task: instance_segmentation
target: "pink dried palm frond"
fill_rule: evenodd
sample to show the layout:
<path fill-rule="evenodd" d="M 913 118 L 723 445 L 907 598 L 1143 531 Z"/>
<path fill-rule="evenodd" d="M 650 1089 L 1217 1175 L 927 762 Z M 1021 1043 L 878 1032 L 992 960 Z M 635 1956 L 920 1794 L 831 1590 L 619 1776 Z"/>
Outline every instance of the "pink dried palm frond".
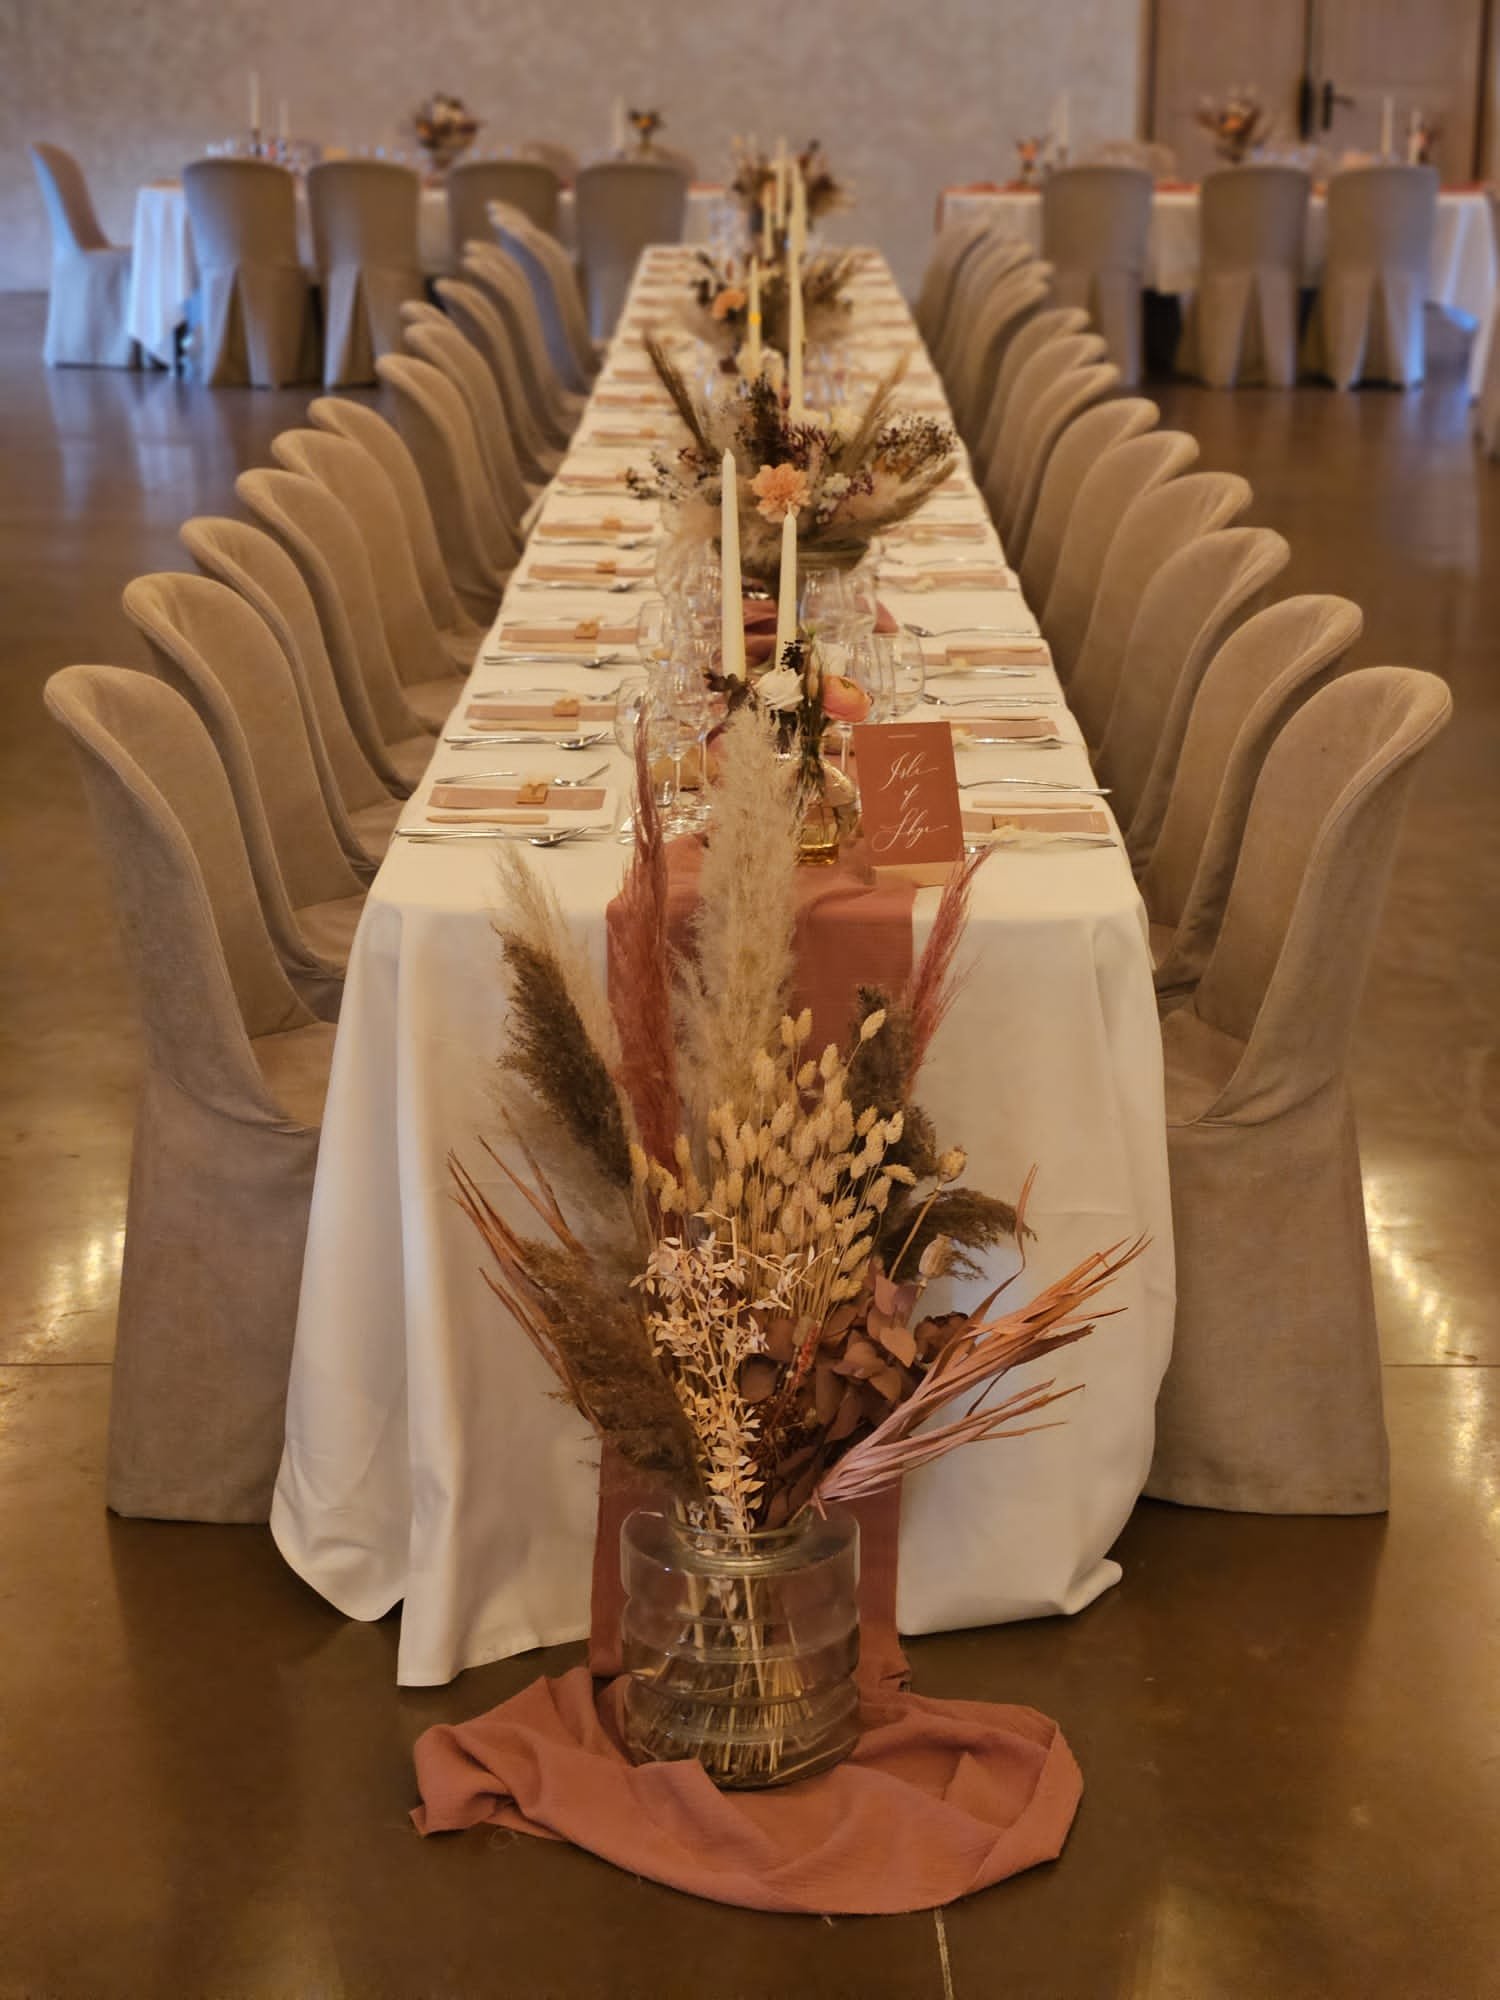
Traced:
<path fill-rule="evenodd" d="M 974 878 L 992 850 L 986 846 L 969 856 L 945 885 L 933 928 L 906 989 L 905 1004 L 911 1023 L 909 1068 L 906 1083 L 910 1090 L 937 1030 L 954 1004 L 961 982 L 955 970 L 957 950 L 967 922 L 970 895 Z"/>
<path fill-rule="evenodd" d="M 642 1148 L 656 1161 L 670 1163 L 680 1122 L 676 1038 L 673 1014 L 673 956 L 669 929 L 667 856 L 661 818 L 655 802 L 648 745 L 649 729 L 642 725 L 636 735 L 635 845 L 631 861 L 610 916 L 608 995 L 620 1042 L 619 1082 L 633 1110 Z"/>

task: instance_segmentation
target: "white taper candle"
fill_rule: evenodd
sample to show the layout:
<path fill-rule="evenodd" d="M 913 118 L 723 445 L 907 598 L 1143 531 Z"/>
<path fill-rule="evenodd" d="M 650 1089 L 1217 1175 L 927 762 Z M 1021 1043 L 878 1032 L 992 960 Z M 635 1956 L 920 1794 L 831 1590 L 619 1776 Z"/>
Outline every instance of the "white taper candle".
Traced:
<path fill-rule="evenodd" d="M 732 450 L 726 448 L 722 458 L 721 541 L 721 671 L 726 678 L 745 679 L 745 641 L 739 531 L 738 479 L 736 461 Z"/>
<path fill-rule="evenodd" d="M 797 553 L 797 513 L 789 510 L 783 518 L 775 650 L 772 666 L 780 667 L 784 648 L 795 640 L 797 633 L 798 562 Z"/>

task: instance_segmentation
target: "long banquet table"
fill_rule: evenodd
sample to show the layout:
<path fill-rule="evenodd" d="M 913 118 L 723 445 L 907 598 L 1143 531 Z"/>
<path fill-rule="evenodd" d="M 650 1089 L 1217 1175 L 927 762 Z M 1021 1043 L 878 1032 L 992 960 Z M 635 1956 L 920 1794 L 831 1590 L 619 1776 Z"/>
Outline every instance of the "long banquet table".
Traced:
<path fill-rule="evenodd" d="M 444 1682 L 462 1669 L 587 1632 L 598 1457 L 585 1422 L 556 1398 L 547 1368 L 483 1283 L 479 1242 L 449 1196 L 448 1152 L 457 1150 L 497 1202 L 507 1202 L 478 1144 L 494 1127 L 491 1084 L 507 1025 L 492 922 L 495 850 L 491 843 L 409 844 L 396 840 L 376 879 L 354 945 L 337 1040 L 312 1209 L 273 1533 L 291 1567 L 351 1617 L 374 1620 L 403 1603 L 397 1678 L 409 1686 Z M 910 1634 L 1082 1609 L 1121 1575 L 1108 1553 L 1142 1486 L 1152 1451 L 1152 1409 L 1172 1338 L 1173 1268 L 1160 1045 L 1142 907 L 1122 848 L 1002 849 L 980 871 L 964 950 L 970 974 L 924 1068 L 919 1092 L 945 1141 L 966 1147 L 972 1185 L 1012 1196 L 1035 1163 L 1034 1241 L 1023 1287 L 1045 1283 L 1090 1252 L 1146 1230 L 1151 1249 L 1117 1281 L 1110 1304 L 1126 1309 L 1044 1371 L 1087 1386 L 1061 1408 L 1062 1426 L 1019 1441 L 971 1447 L 912 1476 L 902 1496 L 898 1622 Z M 602 971 L 605 915 L 627 855 L 609 836 L 533 855 Z M 960 775 L 1093 782 L 1079 734 L 1045 665 L 1027 686 L 1058 697 L 1063 748 L 960 747 Z M 1037 629 L 1017 591 L 904 590 L 887 577 L 881 595 L 897 616 L 936 628 L 967 621 Z M 649 251 L 600 381 L 634 395 L 640 332 L 684 253 Z M 501 617 L 633 617 L 634 597 L 524 591 L 522 564 Z M 883 324 L 857 345 L 861 365 L 885 366 L 900 298 L 887 267 L 871 253 L 858 286 L 858 312 Z M 486 666 L 482 655 L 471 686 L 565 686 L 587 696 L 615 677 L 566 664 Z M 588 410 L 563 472 L 619 470 L 627 455 L 588 444 L 595 422 L 620 416 Z M 539 775 L 571 761 L 541 740 L 478 760 Z M 982 500 L 967 474 L 935 510 L 985 524 L 989 553 L 999 554 Z M 542 520 L 598 518 L 601 500 L 552 487 Z M 914 352 L 908 393 L 928 405 L 942 392 L 911 330 L 893 339 Z M 929 642 L 931 688 L 952 695 L 1005 684 L 945 678 L 941 642 Z M 573 761 L 584 770 L 609 757 L 608 784 L 625 788 L 626 764 L 611 742 Z M 919 950 L 938 899 L 919 891 L 912 921 Z M 422 824 L 432 771 L 403 811 L 403 826 Z M 609 501 L 608 510 L 650 527 L 651 503 Z M 465 753 L 439 747 L 432 769 L 464 768 Z M 990 1260 L 989 1283 L 1016 1268 L 1009 1249 Z"/>
<path fill-rule="evenodd" d="M 1484 321 L 1500 281 L 1488 196 L 1477 189 L 1443 189 L 1438 198 L 1428 289 L 1429 303 L 1472 320 Z M 1199 198 L 1196 188 L 1159 188 L 1154 192 L 1147 248 L 1146 279 L 1148 290 L 1185 297 L 1197 288 L 1199 264 Z M 1040 194 L 1034 190 L 973 187 L 946 189 L 939 203 L 938 226 L 973 216 L 1040 250 L 1042 229 Z M 1316 192 L 1310 201 L 1304 251 L 1304 280 L 1315 285 L 1324 264 L 1327 231 L 1326 200 Z"/>

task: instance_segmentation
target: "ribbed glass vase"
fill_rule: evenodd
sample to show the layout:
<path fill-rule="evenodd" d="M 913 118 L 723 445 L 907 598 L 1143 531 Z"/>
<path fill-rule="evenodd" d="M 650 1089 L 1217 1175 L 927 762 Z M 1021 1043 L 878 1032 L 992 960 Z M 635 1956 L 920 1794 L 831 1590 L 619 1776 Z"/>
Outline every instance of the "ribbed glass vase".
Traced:
<path fill-rule="evenodd" d="M 847 1755 L 857 1738 L 858 1530 L 851 1518 L 805 1515 L 788 1528 L 742 1535 L 700 1528 L 658 1513 L 636 1512 L 623 1524 L 621 1557 L 626 1603 L 622 1620 L 625 1748 L 635 1763 L 697 1759 L 721 1789 L 768 1788 L 827 1769 Z"/>

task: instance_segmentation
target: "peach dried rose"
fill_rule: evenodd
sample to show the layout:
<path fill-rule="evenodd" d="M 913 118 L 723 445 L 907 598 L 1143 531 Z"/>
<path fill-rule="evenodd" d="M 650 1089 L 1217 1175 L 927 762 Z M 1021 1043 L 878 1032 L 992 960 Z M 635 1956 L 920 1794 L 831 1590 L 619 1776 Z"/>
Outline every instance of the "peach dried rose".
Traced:
<path fill-rule="evenodd" d="M 847 723 L 859 723 L 867 718 L 873 705 L 871 696 L 851 678 L 836 674 L 824 674 L 822 681 L 822 702 L 825 714 L 835 720 Z"/>
<path fill-rule="evenodd" d="M 737 286 L 725 286 L 715 296 L 710 307 L 712 319 L 722 321 L 731 313 L 741 309 L 748 303 L 746 291 Z"/>
<path fill-rule="evenodd" d="M 806 506 L 811 496 L 809 483 L 805 472 L 786 462 L 775 466 L 762 466 L 749 484 L 758 501 L 758 511 L 767 521 L 779 523 L 788 513 L 796 513 Z"/>

